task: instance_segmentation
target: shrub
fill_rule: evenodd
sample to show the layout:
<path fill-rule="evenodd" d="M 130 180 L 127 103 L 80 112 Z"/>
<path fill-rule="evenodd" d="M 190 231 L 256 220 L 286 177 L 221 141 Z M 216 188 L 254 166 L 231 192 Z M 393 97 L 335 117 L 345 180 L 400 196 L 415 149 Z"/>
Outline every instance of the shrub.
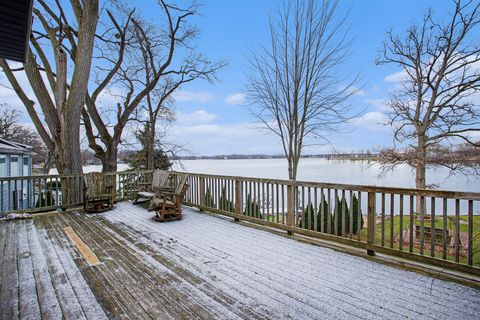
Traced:
<path fill-rule="evenodd" d="M 255 217 L 261 219 L 263 219 L 263 217 L 260 210 L 260 205 L 259 207 L 258 203 L 253 200 L 252 199 L 250 192 L 247 196 L 245 207 L 243 214 L 248 216 Z"/>
<path fill-rule="evenodd" d="M 205 195 L 205 206 L 210 207 L 216 207 L 216 202 L 215 204 L 214 198 L 210 190 L 210 188 L 207 188 Z"/>
<path fill-rule="evenodd" d="M 332 221 L 332 234 L 342 235 L 342 223 L 343 218 L 342 211 L 344 202 L 337 196 L 337 208 L 335 208 L 334 213 L 335 211 L 335 216 L 333 220 Z M 350 216 L 349 211 L 348 205 L 345 200 L 345 220 L 344 229 L 345 233 L 348 233 L 349 231 Z M 337 227 L 337 231 L 336 234 L 334 230 L 335 228 L 335 221 L 338 220 Z"/>
<path fill-rule="evenodd" d="M 356 234 L 357 234 L 358 224 L 358 213 L 359 205 L 358 200 L 355 194 L 354 193 L 353 200 L 353 210 L 352 208 L 353 214 L 353 233 Z M 364 223 L 363 215 L 360 208 L 360 230 L 363 229 Z"/>
<path fill-rule="evenodd" d="M 317 216 L 317 231 L 327 233 L 328 229 L 329 215 L 328 214 L 328 202 L 325 196 L 323 196 L 324 200 L 324 213 L 323 230 L 321 230 L 321 204 L 320 204 Z"/>
<path fill-rule="evenodd" d="M 305 229 L 307 229 L 314 230 L 314 226 L 315 212 L 313 205 L 314 204 L 310 204 L 304 209 L 303 216 L 300 222 L 299 221 L 299 226 Z"/>
<path fill-rule="evenodd" d="M 228 200 L 228 198 L 226 193 L 226 189 L 224 186 L 221 191 L 221 193 L 219 201 L 219 209 L 222 210 L 232 212 L 234 212 L 234 206 L 232 201 Z"/>

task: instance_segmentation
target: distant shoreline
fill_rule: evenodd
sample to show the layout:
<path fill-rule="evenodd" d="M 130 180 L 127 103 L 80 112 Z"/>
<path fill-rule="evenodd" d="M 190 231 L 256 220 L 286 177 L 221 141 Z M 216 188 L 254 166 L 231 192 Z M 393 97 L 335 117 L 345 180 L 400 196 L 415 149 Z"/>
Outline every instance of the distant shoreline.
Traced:
<path fill-rule="evenodd" d="M 231 154 L 229 155 L 200 156 L 182 156 L 172 157 L 171 160 L 233 160 L 240 159 L 238 160 L 255 159 L 286 159 L 285 155 L 265 155 L 261 154 L 255 155 L 243 155 Z M 373 161 L 378 160 L 379 154 L 370 154 L 338 153 L 336 154 L 327 154 L 307 155 L 300 157 L 303 159 L 308 159 L 313 158 L 318 159 L 341 160 L 358 160 Z"/>

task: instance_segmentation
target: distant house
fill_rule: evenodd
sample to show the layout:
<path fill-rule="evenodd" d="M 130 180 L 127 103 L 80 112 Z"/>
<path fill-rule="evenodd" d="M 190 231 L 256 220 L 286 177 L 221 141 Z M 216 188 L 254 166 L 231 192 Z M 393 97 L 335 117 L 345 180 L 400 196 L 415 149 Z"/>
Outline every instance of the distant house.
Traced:
<path fill-rule="evenodd" d="M 19 178 L 15 179 L 4 179 L 9 177 L 32 176 L 32 156 L 34 153 L 32 147 L 0 138 L 0 211 L 7 211 L 30 207 L 33 205 L 34 194 L 32 186 L 26 179 Z"/>

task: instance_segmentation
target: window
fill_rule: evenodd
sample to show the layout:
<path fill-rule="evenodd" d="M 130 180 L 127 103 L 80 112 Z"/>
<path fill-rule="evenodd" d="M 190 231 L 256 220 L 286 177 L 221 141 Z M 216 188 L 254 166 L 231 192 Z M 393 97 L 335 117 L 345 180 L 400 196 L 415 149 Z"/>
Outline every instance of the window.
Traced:
<path fill-rule="evenodd" d="M 18 156 L 11 156 L 10 161 L 10 176 L 18 176 L 19 174 L 20 167 L 19 166 L 18 160 Z"/>
<path fill-rule="evenodd" d="M 6 158 L 5 156 L 0 156 L 0 177 L 5 176 L 7 176 Z"/>
<path fill-rule="evenodd" d="M 29 161 L 29 157 L 23 157 L 23 170 L 22 175 L 25 176 L 30 175 L 30 171 L 29 168 L 30 170 Z"/>

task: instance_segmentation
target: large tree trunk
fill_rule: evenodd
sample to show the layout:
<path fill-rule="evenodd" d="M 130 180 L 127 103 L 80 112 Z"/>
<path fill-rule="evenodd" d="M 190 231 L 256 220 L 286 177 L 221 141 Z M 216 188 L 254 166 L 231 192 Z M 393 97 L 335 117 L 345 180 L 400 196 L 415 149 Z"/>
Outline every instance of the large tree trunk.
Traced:
<path fill-rule="evenodd" d="M 118 144 L 120 144 L 116 142 L 112 142 L 108 147 L 105 153 L 103 158 L 101 158 L 102 164 L 102 172 L 115 172 L 117 171 L 118 149 Z"/>

